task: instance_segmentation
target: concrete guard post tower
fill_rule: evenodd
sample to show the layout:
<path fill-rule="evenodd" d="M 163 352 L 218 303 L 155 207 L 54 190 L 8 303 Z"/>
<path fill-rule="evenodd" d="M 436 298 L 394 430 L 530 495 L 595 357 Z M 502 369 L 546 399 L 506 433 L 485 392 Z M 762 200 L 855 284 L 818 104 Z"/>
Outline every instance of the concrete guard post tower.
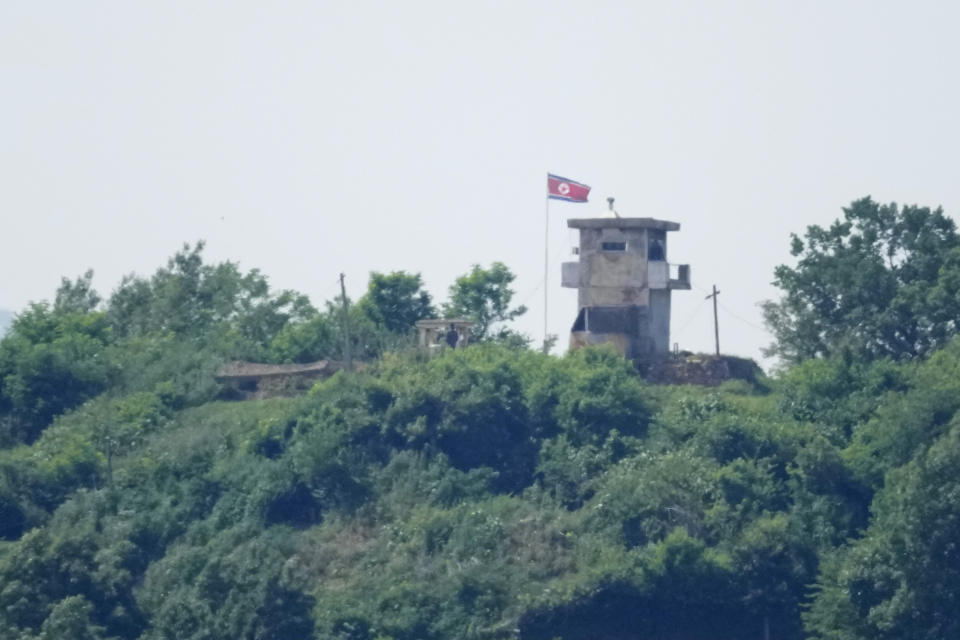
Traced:
<path fill-rule="evenodd" d="M 568 219 L 568 227 L 579 230 L 579 261 L 563 263 L 562 268 L 562 286 L 578 289 L 578 314 L 571 330 L 570 348 L 575 349 L 585 345 L 608 343 L 641 368 L 667 356 L 670 351 L 670 310 L 672 289 L 691 289 L 689 265 L 672 265 L 667 262 L 667 232 L 680 230 L 679 223 L 649 218 L 620 218 L 613 209 L 613 198 L 607 198 L 610 205 L 607 217 Z"/>

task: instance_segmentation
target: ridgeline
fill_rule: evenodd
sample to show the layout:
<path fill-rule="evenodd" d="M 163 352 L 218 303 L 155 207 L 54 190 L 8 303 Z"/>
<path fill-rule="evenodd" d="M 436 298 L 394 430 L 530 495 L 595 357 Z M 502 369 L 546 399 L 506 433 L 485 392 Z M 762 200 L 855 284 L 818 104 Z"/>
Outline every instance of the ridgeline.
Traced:
<path fill-rule="evenodd" d="M 584 348 L 560 358 L 541 354 L 503 324 L 523 310 L 510 308 L 512 275 L 505 266 L 478 267 L 452 284 L 444 314 L 477 319 L 475 345 L 430 356 L 416 348 L 412 326 L 437 311 L 416 274 L 372 274 L 366 295 L 351 305 L 333 299 L 322 312 L 296 291 L 272 292 L 260 273 L 202 261 L 202 245 L 184 248 L 150 278 L 128 278 L 105 301 L 92 289 L 92 273 L 63 282 L 52 303 L 37 303 L 18 314 L 0 347 L 0 637 L 23 640 L 459 639 L 614 640 L 950 638 L 960 636 L 956 599 L 960 588 L 960 340 L 954 336 L 960 308 L 960 241 L 938 210 L 878 205 L 867 199 L 855 202 L 830 231 L 814 227 L 794 243 L 799 265 L 776 272 L 785 297 L 766 306 L 784 368 L 776 377 L 726 381 L 717 387 L 652 385 L 610 348 Z M 214 378 L 223 363 L 236 360 L 285 364 L 341 360 L 346 347 L 365 366 L 337 372 L 299 395 L 237 401 Z"/>

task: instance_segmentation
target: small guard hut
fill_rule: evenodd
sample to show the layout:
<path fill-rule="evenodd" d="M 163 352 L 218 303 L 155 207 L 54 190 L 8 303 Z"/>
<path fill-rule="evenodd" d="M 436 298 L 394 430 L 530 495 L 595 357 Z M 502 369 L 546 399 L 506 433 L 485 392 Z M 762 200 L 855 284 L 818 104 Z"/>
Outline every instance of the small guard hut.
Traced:
<path fill-rule="evenodd" d="M 419 332 L 419 344 L 421 348 L 431 350 L 441 349 L 446 347 L 455 348 L 463 348 L 469 343 L 470 335 L 470 330 L 475 323 L 471 320 L 462 318 L 435 318 L 431 319 L 423 319 L 416 322 L 416 326 Z"/>

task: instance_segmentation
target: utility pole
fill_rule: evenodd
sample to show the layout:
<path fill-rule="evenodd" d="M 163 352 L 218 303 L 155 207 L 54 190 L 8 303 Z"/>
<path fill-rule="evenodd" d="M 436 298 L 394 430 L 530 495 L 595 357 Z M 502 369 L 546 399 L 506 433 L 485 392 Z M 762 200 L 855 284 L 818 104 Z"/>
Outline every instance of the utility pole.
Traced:
<path fill-rule="evenodd" d="M 713 298 L 713 310 L 715 334 L 715 340 L 716 356 L 720 355 L 718 322 L 717 305 L 717 297 L 720 292 L 714 284 L 712 290 L 712 294 L 705 297 L 705 299 Z"/>
<path fill-rule="evenodd" d="M 351 342 L 350 331 L 349 306 L 345 288 L 345 275 L 341 272 L 340 279 L 342 298 L 343 324 L 344 336 L 344 356 L 346 363 L 346 367 L 348 371 L 352 371 L 352 363 Z"/>

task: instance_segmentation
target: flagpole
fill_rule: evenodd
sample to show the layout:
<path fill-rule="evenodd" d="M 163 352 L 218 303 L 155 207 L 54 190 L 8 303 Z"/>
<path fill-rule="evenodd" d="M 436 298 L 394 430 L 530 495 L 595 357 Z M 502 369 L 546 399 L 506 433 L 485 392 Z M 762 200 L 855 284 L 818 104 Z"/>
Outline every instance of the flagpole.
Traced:
<path fill-rule="evenodd" d="M 546 349 L 548 334 L 548 283 L 549 261 L 549 205 L 550 201 L 549 194 L 549 172 L 547 175 L 547 187 L 545 201 L 545 233 L 544 256 L 545 265 L 544 286 L 544 339 L 543 337 L 544 352 Z"/>

